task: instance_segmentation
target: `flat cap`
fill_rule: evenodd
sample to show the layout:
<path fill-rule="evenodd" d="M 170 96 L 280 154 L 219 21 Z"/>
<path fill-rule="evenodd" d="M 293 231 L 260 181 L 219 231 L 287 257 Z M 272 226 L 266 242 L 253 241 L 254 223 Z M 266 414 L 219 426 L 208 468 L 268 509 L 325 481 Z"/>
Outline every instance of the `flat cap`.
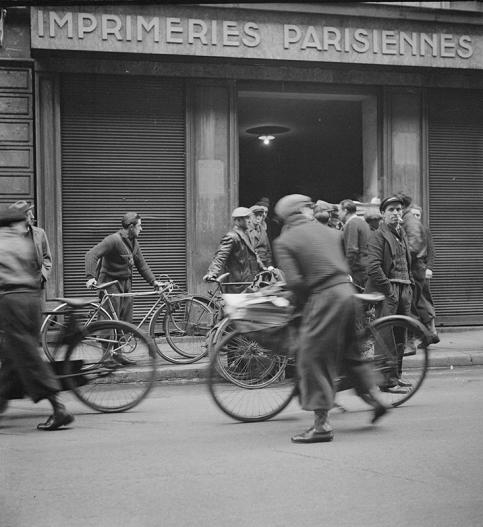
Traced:
<path fill-rule="evenodd" d="M 241 218 L 251 216 L 252 212 L 249 208 L 243 207 L 236 207 L 232 212 L 232 218 Z"/>
<path fill-rule="evenodd" d="M 135 225 L 140 218 L 140 216 L 137 212 L 129 211 L 124 214 L 121 221 L 123 227 L 127 228 L 131 224 Z"/>
<path fill-rule="evenodd" d="M 34 205 L 31 203 L 24 200 L 20 200 L 10 205 L 9 206 L 8 208 L 13 210 L 17 210 L 23 213 L 24 214 L 29 210 L 33 209 Z"/>
<path fill-rule="evenodd" d="M 290 216 L 300 211 L 302 207 L 309 206 L 313 204 L 311 198 L 307 196 L 299 194 L 292 194 L 283 197 L 277 202 L 274 208 L 275 213 L 280 219 L 285 220 Z"/>
<path fill-rule="evenodd" d="M 315 208 L 313 209 L 317 212 L 330 211 L 338 211 L 338 206 L 334 204 L 332 204 L 322 200 L 318 200 L 315 204 Z"/>
<path fill-rule="evenodd" d="M 394 196 L 390 196 L 383 199 L 380 205 L 380 213 L 384 212 L 387 207 L 392 203 L 399 203 L 404 206 L 404 202 L 402 197 L 399 195 L 392 195 Z"/>
<path fill-rule="evenodd" d="M 252 206 L 251 205 L 250 209 L 252 213 L 264 212 L 268 209 L 262 205 L 259 205 L 257 204 Z"/>

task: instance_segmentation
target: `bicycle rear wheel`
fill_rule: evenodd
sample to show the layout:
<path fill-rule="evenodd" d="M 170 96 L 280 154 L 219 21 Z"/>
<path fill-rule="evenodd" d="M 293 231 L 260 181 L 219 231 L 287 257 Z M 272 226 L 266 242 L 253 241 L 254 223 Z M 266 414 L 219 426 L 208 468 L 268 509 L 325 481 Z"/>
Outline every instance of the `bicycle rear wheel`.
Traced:
<path fill-rule="evenodd" d="M 196 362 L 206 355 L 207 351 L 206 340 L 209 331 L 212 327 L 214 318 L 213 313 L 205 304 L 191 297 L 187 297 L 171 301 L 167 304 L 163 322 L 164 333 L 168 344 L 175 353 L 165 350 L 162 346 L 158 346 L 160 354 L 167 360 L 174 363 L 185 364 Z"/>
<path fill-rule="evenodd" d="M 368 328 L 363 346 L 367 357 L 372 362 L 376 384 L 380 387 L 380 398 L 388 406 L 397 407 L 408 401 L 420 388 L 427 373 L 429 362 L 429 358 L 427 334 L 423 327 L 418 321 L 402 315 L 394 315 L 375 320 Z M 388 389 L 387 380 L 397 368 L 400 385 Z"/>
<path fill-rule="evenodd" d="M 52 312 L 46 316 L 42 324 L 40 333 L 41 335 L 41 342 L 42 348 L 47 358 L 52 361 L 59 357 L 59 351 L 56 346 L 59 340 L 59 335 L 64 328 L 68 319 L 69 314 L 73 309 L 66 304 L 62 303 L 52 310 Z M 112 318 L 108 312 L 95 301 L 83 307 L 76 309 L 76 317 L 79 324 L 83 327 L 98 320 L 111 320 Z"/>
<path fill-rule="evenodd" d="M 152 387 L 155 377 L 156 368 L 154 344 L 151 339 L 134 325 L 124 322 L 111 320 L 95 322 L 84 328 L 66 352 L 64 369 L 66 382 L 78 399 L 94 410 L 109 413 L 129 410 L 141 402 L 147 395 Z"/>
<path fill-rule="evenodd" d="M 244 422 L 255 422 L 270 419 L 282 411 L 290 402 L 294 394 L 295 388 L 294 379 L 287 376 L 287 367 L 290 361 L 286 353 L 259 344 L 254 340 L 237 331 L 232 331 L 218 342 L 209 362 L 208 377 L 208 389 L 216 405 L 226 414 L 234 419 Z"/>

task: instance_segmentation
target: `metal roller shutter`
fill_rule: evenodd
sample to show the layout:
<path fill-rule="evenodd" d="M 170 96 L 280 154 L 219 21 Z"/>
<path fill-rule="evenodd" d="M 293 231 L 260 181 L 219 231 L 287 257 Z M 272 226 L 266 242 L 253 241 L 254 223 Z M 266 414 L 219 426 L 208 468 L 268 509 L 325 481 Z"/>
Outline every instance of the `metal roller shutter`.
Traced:
<path fill-rule="evenodd" d="M 143 230 L 139 239 L 145 258 L 155 274 L 166 273 L 182 287 L 186 288 L 186 189 L 185 166 L 185 106 L 183 81 L 145 77 L 100 76 L 65 76 L 62 82 L 61 132 L 62 136 L 62 187 L 63 273 L 65 295 L 86 295 L 84 261 L 85 252 L 104 237 L 120 228 L 120 220 L 124 212 L 133 210 L 141 214 L 143 221 Z M 134 290 L 146 290 L 151 289 L 134 270 Z"/>
<path fill-rule="evenodd" d="M 436 257 L 432 286 L 438 321 L 446 325 L 460 325 L 483 324 L 483 97 L 481 93 L 435 91 L 429 97 L 429 170 L 430 228 L 434 238 Z"/>

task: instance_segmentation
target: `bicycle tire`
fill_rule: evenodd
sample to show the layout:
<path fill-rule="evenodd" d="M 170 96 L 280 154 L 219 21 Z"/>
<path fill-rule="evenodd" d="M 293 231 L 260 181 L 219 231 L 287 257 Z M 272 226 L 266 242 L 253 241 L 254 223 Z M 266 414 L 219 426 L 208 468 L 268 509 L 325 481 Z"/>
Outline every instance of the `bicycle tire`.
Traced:
<path fill-rule="evenodd" d="M 217 343 L 209 362 L 207 383 L 210 394 L 215 403 L 225 414 L 234 419 L 243 422 L 258 422 L 267 420 L 274 417 L 289 405 L 295 393 L 296 388 L 294 379 L 286 377 L 286 369 L 290 359 L 286 354 L 260 345 L 255 341 L 235 330 L 224 337 Z"/>
<path fill-rule="evenodd" d="M 64 369 L 66 383 L 80 401 L 96 411 L 107 413 L 121 412 L 131 409 L 143 401 L 153 386 L 156 370 L 156 352 L 151 338 L 132 324 L 123 321 L 110 320 L 94 322 L 83 328 L 74 338 L 66 353 Z M 134 364 L 121 364 L 122 360 L 129 359 Z"/>
<path fill-rule="evenodd" d="M 393 356 L 387 352 L 394 344 L 390 336 L 398 335 L 407 340 L 408 335 L 412 336 L 415 354 L 408 355 L 406 351 L 402 357 L 402 362 L 400 368 L 400 378 L 411 386 L 395 388 L 402 393 L 392 393 L 381 389 L 380 394 L 381 399 L 387 406 L 398 407 L 413 397 L 420 388 L 427 374 L 429 364 L 428 335 L 423 326 L 416 320 L 403 315 L 392 315 L 377 319 L 368 326 L 367 340 L 369 347 L 373 346 L 373 355 L 370 359 L 373 365 L 376 383 L 380 386 L 384 383 L 388 373 L 388 358 Z M 391 341 L 390 347 L 388 343 L 388 337 Z M 405 346 L 402 342 L 398 346 Z"/>
<path fill-rule="evenodd" d="M 160 355 L 170 362 L 177 364 L 187 364 L 197 362 L 207 354 L 206 339 L 210 330 L 213 325 L 213 312 L 204 304 L 192 297 L 186 297 L 174 300 L 170 300 L 167 305 L 162 325 L 167 342 L 173 353 L 159 345 L 159 340 L 155 340 Z M 155 322 L 155 328 L 159 328 Z"/>
<path fill-rule="evenodd" d="M 44 353 L 49 361 L 54 361 L 59 354 L 57 347 L 60 333 L 65 326 L 65 315 L 71 312 L 72 308 L 65 303 L 62 303 L 54 308 L 44 319 L 40 330 L 41 344 Z M 112 317 L 106 309 L 96 302 L 93 302 L 81 308 L 76 308 L 76 316 L 80 325 L 83 327 L 97 320 L 100 314 L 104 320 L 112 320 Z"/>

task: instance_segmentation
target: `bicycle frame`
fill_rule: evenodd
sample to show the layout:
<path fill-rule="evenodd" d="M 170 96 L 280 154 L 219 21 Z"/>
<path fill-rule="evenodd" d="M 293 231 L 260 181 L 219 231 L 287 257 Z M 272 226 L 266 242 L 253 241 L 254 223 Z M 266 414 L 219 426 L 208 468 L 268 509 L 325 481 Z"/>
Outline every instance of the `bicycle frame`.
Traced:
<path fill-rule="evenodd" d="M 170 281 L 166 287 L 160 291 L 130 292 L 132 293 L 111 293 L 106 291 L 105 288 L 118 282 L 116 280 L 96 287 L 96 289 L 104 291 L 102 297 L 98 303 L 99 308 L 105 308 L 114 320 L 120 320 L 117 312 L 114 307 L 111 299 L 116 297 L 121 298 L 134 297 L 132 298 L 141 297 L 157 296 L 159 297 L 150 308 L 139 323 L 135 325 L 140 329 L 144 323 L 149 320 L 159 307 L 164 304 L 168 306 L 169 304 L 169 298 L 165 293 L 169 293 L 174 289 L 174 284 Z"/>

